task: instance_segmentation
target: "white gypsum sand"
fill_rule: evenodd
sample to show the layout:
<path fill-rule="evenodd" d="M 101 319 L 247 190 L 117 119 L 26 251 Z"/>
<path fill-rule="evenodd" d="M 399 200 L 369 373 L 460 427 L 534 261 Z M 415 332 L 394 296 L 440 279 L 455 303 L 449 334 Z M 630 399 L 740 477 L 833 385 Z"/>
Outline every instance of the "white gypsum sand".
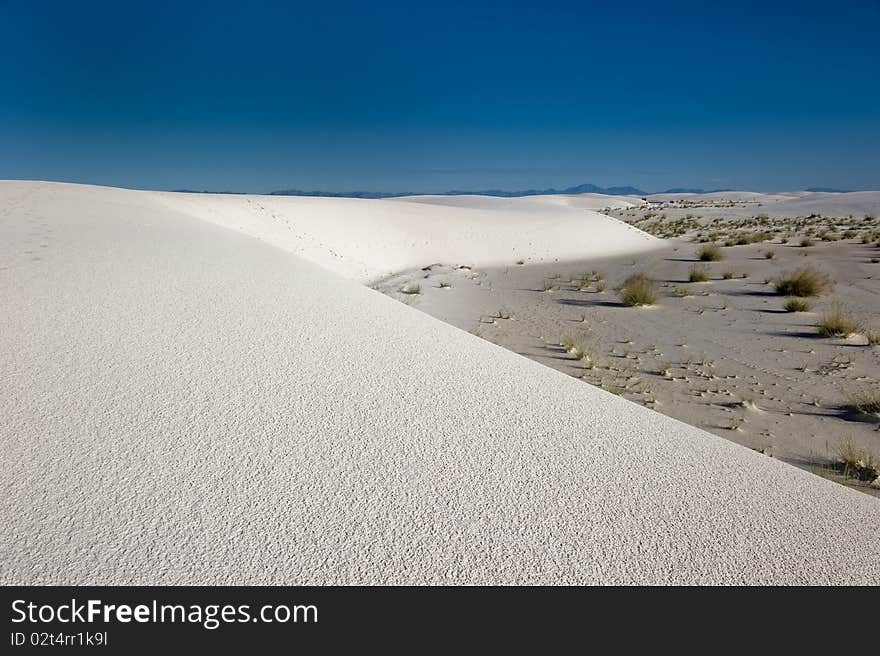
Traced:
<path fill-rule="evenodd" d="M 61 184 L 0 182 L 0 372 L 5 388 L 0 402 L 3 479 L 1 580 L 21 584 L 594 583 L 867 583 L 880 582 L 880 502 L 628 402 L 467 334 L 293 254 L 289 244 L 281 247 L 207 222 L 191 206 L 223 204 L 212 196 L 190 196 L 178 207 L 163 194 Z M 527 212 L 518 235 L 502 236 L 526 257 L 545 256 L 516 241 L 530 235 Z M 380 254 L 364 253 L 353 278 L 382 269 Z M 353 246 L 336 232 L 325 241 L 338 254 Z M 564 223 L 555 238 L 575 250 L 569 225 Z M 322 239 L 315 209 L 313 244 Z M 346 203 L 325 205 L 342 213 Z"/>

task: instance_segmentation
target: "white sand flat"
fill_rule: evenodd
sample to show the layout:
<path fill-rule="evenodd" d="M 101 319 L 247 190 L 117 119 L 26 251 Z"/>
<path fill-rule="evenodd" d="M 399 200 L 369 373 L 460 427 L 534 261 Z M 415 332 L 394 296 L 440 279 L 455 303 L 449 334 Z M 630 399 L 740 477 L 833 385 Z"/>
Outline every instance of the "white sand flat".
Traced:
<path fill-rule="evenodd" d="M 514 219 L 506 213 L 446 207 L 442 218 L 416 212 L 431 203 L 176 195 L 47 183 L 4 182 L 0 184 L 0 462 L 4 471 L 0 521 L 0 581 L 19 584 L 594 583 L 880 583 L 880 502 L 635 405 L 467 334 L 315 264 L 323 259 L 352 278 L 365 279 L 418 257 L 492 257 L 511 251 L 538 258 L 555 249 L 611 248 L 602 239 L 644 234 L 625 228 L 575 235 L 565 216 Z M 285 218 L 299 226 L 303 250 L 276 236 Z M 498 250 L 468 241 L 497 233 Z M 397 252 L 411 238 L 416 255 Z M 616 247 L 638 250 L 642 237 Z M 263 210 L 282 217 L 260 223 Z M 345 213 L 358 205 L 357 221 Z"/>

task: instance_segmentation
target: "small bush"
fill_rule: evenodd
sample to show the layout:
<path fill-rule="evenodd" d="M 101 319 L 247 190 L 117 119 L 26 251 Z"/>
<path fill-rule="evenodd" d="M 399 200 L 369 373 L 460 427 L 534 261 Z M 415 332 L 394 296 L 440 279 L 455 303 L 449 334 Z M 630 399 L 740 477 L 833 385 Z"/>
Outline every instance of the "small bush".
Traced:
<path fill-rule="evenodd" d="M 410 295 L 414 295 L 421 294 L 421 286 L 417 284 L 415 285 L 409 285 L 404 287 L 399 291 L 403 294 Z"/>
<path fill-rule="evenodd" d="M 839 457 L 842 465 L 844 475 L 858 480 L 867 482 L 872 481 L 880 475 L 880 460 L 868 452 L 857 449 L 851 442 L 847 442 L 841 449 L 839 453 Z"/>
<path fill-rule="evenodd" d="M 656 302 L 656 282 L 646 275 L 641 273 L 629 276 L 624 282 L 620 290 L 620 297 L 625 306 L 638 306 L 651 305 Z"/>
<path fill-rule="evenodd" d="M 805 266 L 785 274 L 776 284 L 777 293 L 789 296 L 808 297 L 817 296 L 830 290 L 833 286 L 833 282 L 829 276 L 809 266 Z"/>
<path fill-rule="evenodd" d="M 691 267 L 689 274 L 689 281 L 693 283 L 700 282 L 705 282 L 709 280 L 709 274 L 708 270 L 704 267 L 697 265 Z"/>
<path fill-rule="evenodd" d="M 775 250 L 769 250 L 764 253 L 765 260 L 766 259 L 771 260 L 776 258 L 777 255 Z"/>
<path fill-rule="evenodd" d="M 788 312 L 808 312 L 811 308 L 810 303 L 800 298 L 792 297 L 787 300 L 783 308 Z"/>
<path fill-rule="evenodd" d="M 800 242 L 799 246 L 806 248 L 808 247 L 812 247 L 814 244 L 813 240 L 809 238 L 803 238 Z"/>
<path fill-rule="evenodd" d="M 690 289 L 684 286 L 678 286 L 675 290 L 676 296 L 683 298 L 692 296 L 692 293 Z"/>
<path fill-rule="evenodd" d="M 708 261 L 712 262 L 721 261 L 723 258 L 723 254 L 720 247 L 714 244 L 707 244 L 700 249 L 697 254 L 700 261 Z"/>
<path fill-rule="evenodd" d="M 869 345 L 880 345 L 880 330 L 869 330 L 865 332 L 865 334 Z"/>
<path fill-rule="evenodd" d="M 872 391 L 864 392 L 851 397 L 848 406 L 850 410 L 861 413 L 868 414 L 876 414 L 880 413 L 880 389 Z"/>
<path fill-rule="evenodd" d="M 859 322 L 851 317 L 838 307 L 836 307 L 822 316 L 817 326 L 819 334 L 826 337 L 847 337 L 852 334 L 858 332 L 860 328 Z"/>
<path fill-rule="evenodd" d="M 731 271 L 724 271 L 722 275 L 723 279 L 728 280 L 733 279 L 735 274 Z"/>

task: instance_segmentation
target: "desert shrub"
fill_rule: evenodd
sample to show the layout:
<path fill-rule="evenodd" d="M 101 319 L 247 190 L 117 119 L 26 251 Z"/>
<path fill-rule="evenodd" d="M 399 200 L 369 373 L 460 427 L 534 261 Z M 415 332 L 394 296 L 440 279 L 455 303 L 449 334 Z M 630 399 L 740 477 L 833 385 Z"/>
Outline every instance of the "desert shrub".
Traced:
<path fill-rule="evenodd" d="M 854 395 L 849 398 L 848 406 L 850 410 L 861 413 L 868 414 L 876 414 L 880 413 L 880 389 L 875 389 L 877 390 L 862 392 Z"/>
<path fill-rule="evenodd" d="M 859 331 L 860 327 L 860 323 L 842 310 L 840 307 L 836 307 L 827 312 L 821 317 L 817 326 L 819 334 L 826 337 L 846 337 Z"/>
<path fill-rule="evenodd" d="M 689 281 L 693 283 L 700 282 L 705 282 L 709 280 L 709 273 L 706 267 L 695 265 L 690 268 L 689 275 Z"/>
<path fill-rule="evenodd" d="M 802 247 L 812 247 L 814 244 L 813 240 L 809 238 L 805 237 L 806 238 L 801 239 L 799 245 Z"/>
<path fill-rule="evenodd" d="M 714 244 L 707 244 L 700 249 L 697 254 L 700 261 L 709 261 L 713 262 L 723 260 L 723 254 L 720 247 Z"/>
<path fill-rule="evenodd" d="M 776 258 L 776 254 L 775 250 L 769 250 L 764 253 L 765 260 L 766 259 L 774 259 Z"/>
<path fill-rule="evenodd" d="M 777 293 L 789 296 L 808 297 L 817 296 L 830 290 L 833 286 L 833 282 L 828 275 L 809 266 L 805 266 L 784 274 L 776 283 L 776 289 Z"/>
<path fill-rule="evenodd" d="M 639 273 L 629 276 L 624 282 L 620 289 L 620 297 L 625 306 L 636 306 L 651 305 L 656 302 L 656 282 L 651 278 L 644 274 Z"/>
<path fill-rule="evenodd" d="M 722 275 L 723 279 L 728 280 L 733 279 L 735 275 L 733 271 L 724 271 Z"/>
<path fill-rule="evenodd" d="M 865 451 L 856 448 L 851 442 L 847 442 L 840 450 L 839 455 L 844 475 L 862 481 L 872 481 L 880 475 L 880 459 Z"/>
<path fill-rule="evenodd" d="M 811 306 L 809 302 L 800 298 L 792 297 L 785 302 L 784 309 L 788 312 L 806 312 L 810 310 Z"/>

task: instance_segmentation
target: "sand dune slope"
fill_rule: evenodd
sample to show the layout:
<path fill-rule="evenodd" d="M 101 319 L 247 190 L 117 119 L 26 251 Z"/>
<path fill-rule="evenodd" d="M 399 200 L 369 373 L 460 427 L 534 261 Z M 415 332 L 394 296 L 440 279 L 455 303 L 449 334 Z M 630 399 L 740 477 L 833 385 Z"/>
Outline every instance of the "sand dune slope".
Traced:
<path fill-rule="evenodd" d="M 573 260 L 589 256 L 635 253 L 656 249 L 662 242 L 625 223 L 592 211 L 610 205 L 628 204 L 608 197 L 550 196 L 510 199 L 479 196 L 429 196 L 379 200 L 338 198 L 180 194 L 152 194 L 171 208 L 261 239 L 343 275 L 366 283 L 403 270 L 436 263 L 478 266 L 511 265 L 518 260 L 537 262 Z"/>
<path fill-rule="evenodd" d="M 876 583 L 880 581 L 880 502 L 620 399 L 446 325 L 284 250 L 175 210 L 154 194 L 62 185 L 1 183 L 0 193 L 0 380 L 0 462 L 4 471 L 0 519 L 0 579 L 4 583 L 170 584 L 423 583 Z"/>

